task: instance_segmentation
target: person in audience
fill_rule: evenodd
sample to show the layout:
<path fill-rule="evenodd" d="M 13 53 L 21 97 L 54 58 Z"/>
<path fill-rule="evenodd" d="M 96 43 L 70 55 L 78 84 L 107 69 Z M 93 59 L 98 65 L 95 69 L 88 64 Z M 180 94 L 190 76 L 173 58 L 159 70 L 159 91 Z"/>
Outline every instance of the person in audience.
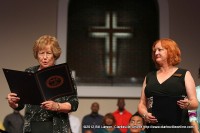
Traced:
<path fill-rule="evenodd" d="M 85 133 L 94 133 L 93 130 L 89 129 L 85 129 L 84 132 Z"/>
<path fill-rule="evenodd" d="M 126 133 L 128 129 L 128 127 L 129 121 L 132 115 L 130 112 L 125 109 L 125 99 L 123 98 L 119 98 L 117 102 L 118 109 L 117 110 L 113 112 L 113 114 L 116 120 L 116 124 L 117 126 L 121 126 L 123 127 L 119 128 L 122 133 Z"/>
<path fill-rule="evenodd" d="M 70 124 L 72 131 L 72 133 L 80 133 L 80 129 L 81 123 L 78 117 L 74 115 L 71 113 L 69 113 L 69 118 Z"/>
<path fill-rule="evenodd" d="M 5 132 L 6 131 L 9 133 L 23 133 L 24 118 L 19 111 L 15 110 L 13 110 L 13 113 L 7 115 L 4 119 L 3 124 L 5 128 Z"/>
<path fill-rule="evenodd" d="M 116 122 L 115 118 L 112 113 L 108 113 L 104 116 L 103 121 L 103 123 L 101 127 L 96 130 L 95 133 L 121 133 L 119 129 L 119 128 L 116 127 Z"/>
<path fill-rule="evenodd" d="M 7 96 L 8 103 L 10 107 L 16 110 L 22 110 L 25 106 L 25 117 L 24 115 L 25 120 L 23 133 L 71 133 L 71 131 L 68 114 L 70 112 L 76 111 L 78 107 L 79 101 L 78 102 L 77 90 L 75 84 L 73 84 L 73 89 L 75 93 L 75 94 L 68 96 L 64 96 L 57 98 L 54 100 L 48 100 L 41 103 L 40 105 L 24 104 L 20 102 L 20 97 L 18 97 L 16 93 L 9 93 Z M 56 65 L 56 60 L 60 57 L 61 53 L 61 49 L 59 45 L 58 40 L 54 37 L 50 35 L 43 35 L 37 39 L 33 47 L 33 54 L 35 58 L 38 62 L 37 66 L 30 67 L 25 70 L 25 71 L 30 73 L 34 73 L 40 70 Z"/>
<path fill-rule="evenodd" d="M 102 125 L 103 119 L 103 115 L 102 115 L 98 113 L 100 108 L 99 103 L 95 102 L 91 104 L 91 113 L 89 114 L 84 116 L 82 120 L 82 133 L 84 133 L 86 129 L 89 129 L 93 131 L 94 133 L 96 128 L 95 127 Z"/>
<path fill-rule="evenodd" d="M 188 110 L 189 118 L 191 125 L 192 126 L 194 127 L 192 129 L 193 133 L 199 133 L 200 131 L 200 103 L 197 109 L 198 110 Z M 200 85 L 198 85 L 197 87 L 196 85 L 197 97 L 199 104 L 200 102 Z M 200 69 L 199 67 L 198 77 L 200 78 Z"/>
<path fill-rule="evenodd" d="M 5 129 L 2 122 L 0 120 L 0 130 L 1 132 L 0 133 L 3 132 L 4 132 Z"/>
<path fill-rule="evenodd" d="M 145 122 L 142 116 L 137 112 L 135 114 L 134 113 L 130 119 L 129 124 L 130 127 L 128 131 L 126 132 L 129 133 L 146 133 L 144 131 L 145 127 L 144 129 L 145 123 Z"/>
<path fill-rule="evenodd" d="M 1 129 L 0 129 L 0 133 L 9 133 L 5 131 Z"/>

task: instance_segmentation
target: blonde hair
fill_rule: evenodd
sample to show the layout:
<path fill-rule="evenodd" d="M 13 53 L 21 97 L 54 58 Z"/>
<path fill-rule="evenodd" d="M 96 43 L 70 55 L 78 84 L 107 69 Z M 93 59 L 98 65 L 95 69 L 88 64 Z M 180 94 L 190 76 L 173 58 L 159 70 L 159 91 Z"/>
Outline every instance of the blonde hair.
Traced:
<path fill-rule="evenodd" d="M 50 45 L 52 51 L 55 59 L 56 60 L 60 57 L 61 53 L 61 49 L 56 38 L 52 36 L 48 35 L 44 35 L 40 37 L 35 41 L 35 43 L 33 47 L 33 54 L 35 59 L 39 58 L 38 57 L 38 52 L 43 49 L 46 47 L 44 46 Z"/>
<path fill-rule="evenodd" d="M 160 66 L 156 63 L 155 58 L 155 54 L 154 52 L 155 46 L 159 41 L 161 44 L 161 46 L 167 50 L 168 57 L 167 61 L 169 62 L 167 63 L 173 66 L 178 65 L 181 61 L 181 52 L 179 48 L 177 43 L 171 39 L 167 38 L 162 38 L 164 39 L 160 39 L 154 42 L 152 48 L 152 58 L 157 68 L 158 67 Z"/>

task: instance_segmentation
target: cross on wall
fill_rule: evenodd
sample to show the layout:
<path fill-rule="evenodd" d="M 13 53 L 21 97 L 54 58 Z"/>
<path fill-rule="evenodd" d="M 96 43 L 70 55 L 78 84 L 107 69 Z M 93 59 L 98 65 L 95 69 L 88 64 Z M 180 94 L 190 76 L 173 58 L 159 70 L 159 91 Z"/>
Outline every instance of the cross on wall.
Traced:
<path fill-rule="evenodd" d="M 117 24 L 117 17 L 116 12 L 106 12 L 105 19 L 105 26 L 96 26 L 92 27 L 89 29 L 91 37 L 100 38 L 105 38 L 105 65 L 106 73 L 108 76 L 112 76 L 116 74 L 116 70 L 117 66 L 116 67 L 117 61 L 116 57 L 117 51 L 117 39 L 120 38 L 128 38 L 132 37 L 132 32 L 133 30 L 129 27 L 118 27 Z"/>

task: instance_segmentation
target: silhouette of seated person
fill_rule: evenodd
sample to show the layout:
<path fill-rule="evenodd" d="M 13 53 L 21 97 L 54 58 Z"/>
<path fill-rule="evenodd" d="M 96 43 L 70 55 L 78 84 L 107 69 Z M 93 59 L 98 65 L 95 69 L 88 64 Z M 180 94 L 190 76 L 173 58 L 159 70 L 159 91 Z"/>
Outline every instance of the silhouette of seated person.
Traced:
<path fill-rule="evenodd" d="M 122 133 L 126 133 L 128 129 L 127 126 L 129 125 L 129 121 L 132 115 L 130 112 L 125 109 L 125 99 L 123 98 L 119 98 L 117 102 L 118 109 L 114 112 L 113 113 L 114 116 L 116 120 L 116 124 L 117 126 L 121 126 L 123 128 L 119 128 Z"/>
<path fill-rule="evenodd" d="M 99 105 L 99 103 L 95 102 L 91 104 L 91 113 L 87 115 L 84 116 L 82 120 L 82 133 L 84 133 L 86 129 L 89 129 L 93 131 L 94 132 L 96 128 L 97 127 L 101 125 L 102 125 L 103 117 L 103 115 L 101 115 L 98 113 L 100 108 Z"/>
<path fill-rule="evenodd" d="M 5 130 L 6 131 L 9 133 L 23 133 L 24 119 L 24 118 L 20 113 L 19 111 L 15 110 L 13 110 L 13 113 L 8 114 L 4 119 L 3 126 L 4 124 Z"/>
<path fill-rule="evenodd" d="M 103 125 L 94 132 L 97 133 L 120 133 L 122 132 L 118 129 L 120 128 L 116 128 L 116 122 L 115 118 L 112 113 L 107 113 L 104 117 L 103 121 Z"/>

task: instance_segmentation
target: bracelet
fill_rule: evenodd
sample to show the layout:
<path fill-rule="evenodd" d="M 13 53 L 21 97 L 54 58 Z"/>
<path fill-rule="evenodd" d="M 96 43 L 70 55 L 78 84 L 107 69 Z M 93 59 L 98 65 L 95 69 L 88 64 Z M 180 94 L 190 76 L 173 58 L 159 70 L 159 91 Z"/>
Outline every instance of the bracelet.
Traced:
<path fill-rule="evenodd" d="M 142 117 L 145 119 L 148 112 L 147 112 L 143 114 Z"/>
<path fill-rule="evenodd" d="M 60 105 L 57 101 L 57 106 L 56 111 L 59 111 L 60 109 Z"/>
<path fill-rule="evenodd" d="M 188 102 L 186 109 L 187 108 L 188 109 L 191 104 L 191 102 Z"/>

